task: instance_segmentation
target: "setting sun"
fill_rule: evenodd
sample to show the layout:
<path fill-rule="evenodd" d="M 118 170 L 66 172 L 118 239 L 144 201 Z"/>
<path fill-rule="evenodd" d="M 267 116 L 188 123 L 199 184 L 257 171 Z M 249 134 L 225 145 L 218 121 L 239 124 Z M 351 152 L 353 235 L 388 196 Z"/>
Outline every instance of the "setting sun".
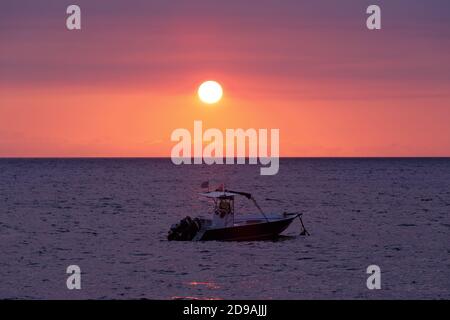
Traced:
<path fill-rule="evenodd" d="M 198 95 L 201 101 L 208 104 L 212 104 L 216 103 L 222 98 L 223 92 L 221 85 L 218 82 L 214 81 L 206 81 L 201 84 L 198 90 Z"/>

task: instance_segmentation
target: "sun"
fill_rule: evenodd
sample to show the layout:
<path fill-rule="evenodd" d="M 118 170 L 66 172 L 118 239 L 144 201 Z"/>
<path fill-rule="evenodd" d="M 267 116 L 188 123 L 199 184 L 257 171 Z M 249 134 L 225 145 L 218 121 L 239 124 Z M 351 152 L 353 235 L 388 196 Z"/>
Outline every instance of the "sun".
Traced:
<path fill-rule="evenodd" d="M 200 86 L 198 90 L 198 95 L 201 101 L 208 104 L 213 104 L 218 102 L 222 98 L 223 92 L 221 85 L 218 82 L 214 81 L 204 81 Z"/>

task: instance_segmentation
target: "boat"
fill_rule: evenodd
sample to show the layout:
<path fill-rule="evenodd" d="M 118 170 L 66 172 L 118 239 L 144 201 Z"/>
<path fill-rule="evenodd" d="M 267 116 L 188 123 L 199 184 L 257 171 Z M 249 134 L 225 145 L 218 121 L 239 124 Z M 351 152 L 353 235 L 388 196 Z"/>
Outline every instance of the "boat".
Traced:
<path fill-rule="evenodd" d="M 297 218 L 300 220 L 302 228 L 301 235 L 309 235 L 302 221 L 302 213 L 265 213 L 258 204 L 253 196 L 249 193 L 222 189 L 223 190 L 210 191 L 199 194 L 214 201 L 213 219 L 186 217 L 170 228 L 167 238 L 171 241 L 247 241 L 268 240 L 277 238 Z M 239 216 L 235 216 L 235 209 L 234 205 L 236 196 L 241 196 L 252 201 L 258 210 L 260 214 L 251 214 Z"/>

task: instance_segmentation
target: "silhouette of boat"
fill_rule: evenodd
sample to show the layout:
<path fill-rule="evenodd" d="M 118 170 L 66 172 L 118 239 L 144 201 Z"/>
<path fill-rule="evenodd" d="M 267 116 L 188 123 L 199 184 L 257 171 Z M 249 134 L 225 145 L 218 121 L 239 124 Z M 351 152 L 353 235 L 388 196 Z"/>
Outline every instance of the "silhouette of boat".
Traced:
<path fill-rule="evenodd" d="M 277 237 L 297 218 L 300 220 L 302 228 L 302 234 L 308 234 L 304 226 L 301 213 L 266 214 L 257 203 L 253 196 L 249 193 L 223 189 L 199 194 L 203 196 L 212 199 L 214 203 L 213 219 L 196 218 L 186 217 L 177 224 L 172 226 L 168 234 L 168 240 L 189 241 L 205 241 L 209 240 L 226 241 L 249 241 L 273 239 Z M 234 200 L 236 196 L 242 196 L 252 201 L 261 214 L 235 217 Z"/>

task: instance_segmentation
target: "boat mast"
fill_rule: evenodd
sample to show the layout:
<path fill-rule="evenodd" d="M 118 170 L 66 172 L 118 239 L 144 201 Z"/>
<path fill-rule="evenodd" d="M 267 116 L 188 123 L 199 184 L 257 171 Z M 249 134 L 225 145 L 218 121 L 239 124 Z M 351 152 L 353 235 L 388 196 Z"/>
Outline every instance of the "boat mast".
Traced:
<path fill-rule="evenodd" d="M 265 214 L 262 209 L 258 204 L 252 195 L 251 198 L 250 198 L 258 209 L 262 215 L 263 215 L 267 222 L 269 222 L 269 220 Z"/>

